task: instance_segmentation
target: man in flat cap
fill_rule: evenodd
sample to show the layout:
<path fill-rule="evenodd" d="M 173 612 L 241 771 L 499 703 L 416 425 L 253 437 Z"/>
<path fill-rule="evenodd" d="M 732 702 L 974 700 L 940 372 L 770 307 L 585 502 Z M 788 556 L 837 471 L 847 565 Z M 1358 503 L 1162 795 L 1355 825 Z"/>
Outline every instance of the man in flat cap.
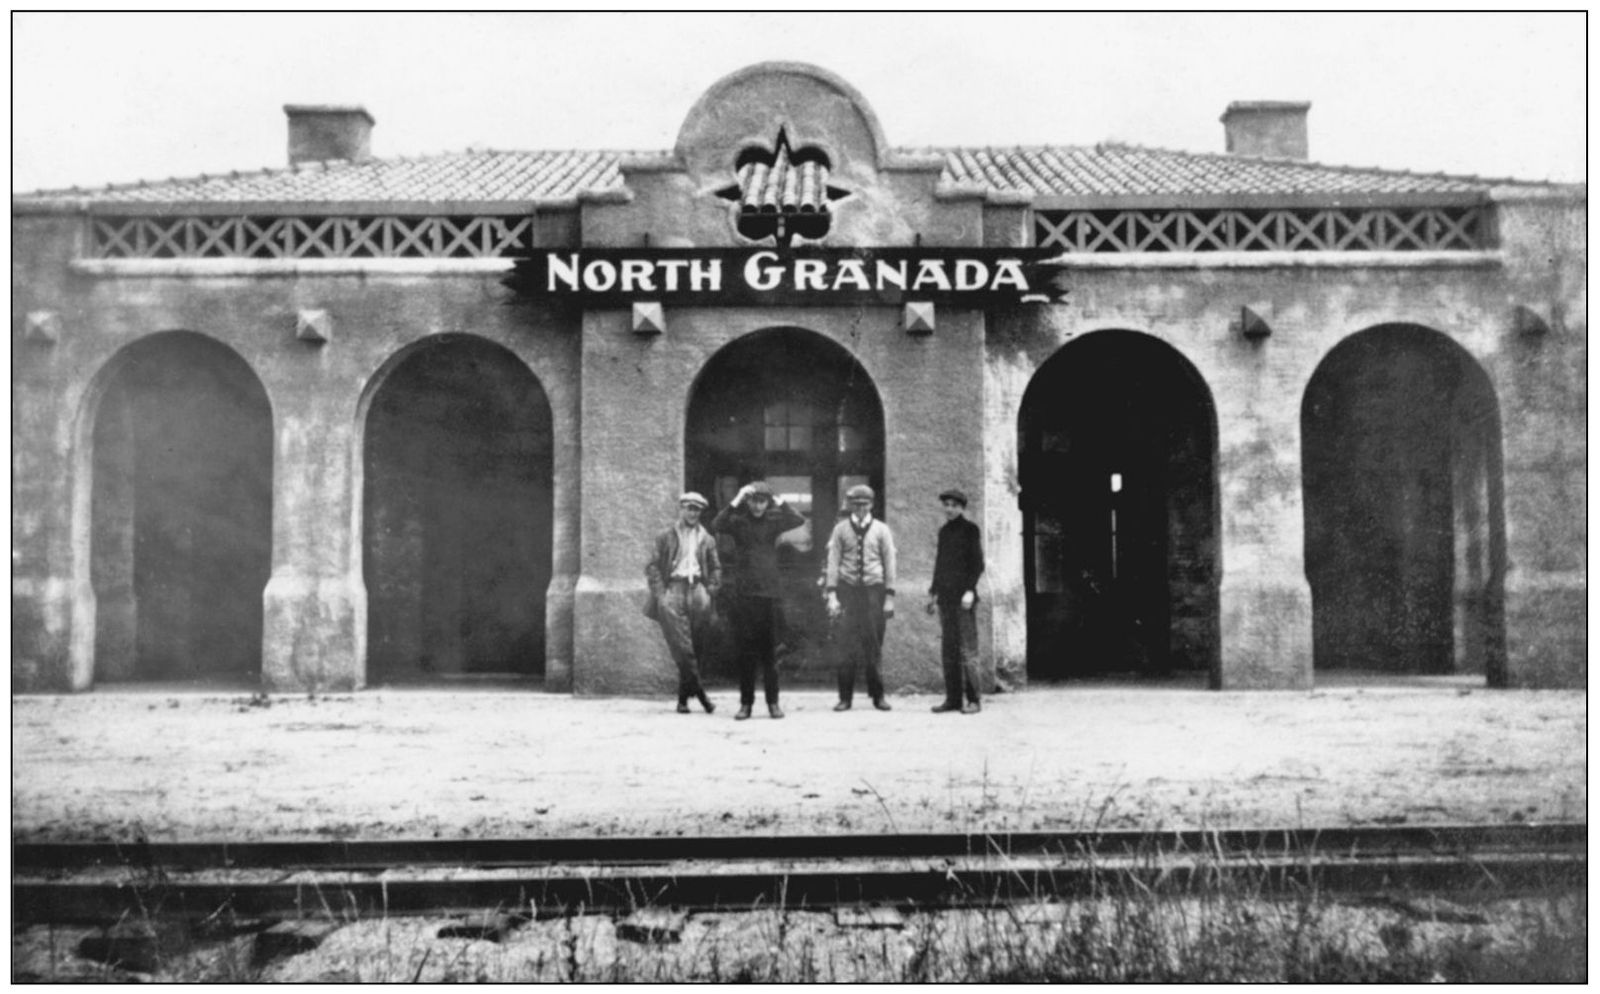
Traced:
<path fill-rule="evenodd" d="M 734 542 L 731 621 L 740 668 L 740 708 L 735 717 L 737 721 L 751 718 L 756 670 L 761 669 L 766 702 L 771 718 L 782 718 L 775 655 L 775 626 L 781 588 L 777 557 L 777 537 L 805 523 L 807 519 L 775 496 L 766 481 L 756 481 L 743 486 L 731 502 L 718 513 L 712 524 L 713 531 L 731 537 Z"/>
<path fill-rule="evenodd" d="M 844 711 L 852 706 L 856 669 L 865 663 L 867 690 L 876 710 L 892 710 L 885 697 L 881 674 L 881 649 L 887 619 L 893 616 L 896 551 L 889 527 L 871 515 L 875 492 L 867 485 L 855 485 L 846 492 L 850 514 L 836 525 L 828 541 L 825 584 L 828 614 L 834 618 L 842 618 L 838 635 L 838 665 L 839 701 L 833 710 Z"/>
<path fill-rule="evenodd" d="M 968 500 L 963 491 L 952 488 L 939 493 L 939 499 L 946 522 L 938 531 L 936 559 L 926 612 L 931 615 L 937 612 L 940 620 L 943 670 L 946 694 L 944 702 L 932 708 L 935 713 L 961 712 L 971 714 L 980 711 L 976 622 L 977 583 L 984 570 L 980 527 L 965 517 Z"/>
<path fill-rule="evenodd" d="M 698 521 L 708 502 L 697 492 L 686 492 L 680 496 L 678 521 L 658 535 L 644 569 L 651 593 L 644 614 L 658 621 L 679 674 L 677 712 L 688 714 L 690 697 L 697 698 L 706 713 L 716 710 L 700 684 L 699 661 L 710 626 L 711 598 L 721 583 L 721 567 L 715 539 Z"/>

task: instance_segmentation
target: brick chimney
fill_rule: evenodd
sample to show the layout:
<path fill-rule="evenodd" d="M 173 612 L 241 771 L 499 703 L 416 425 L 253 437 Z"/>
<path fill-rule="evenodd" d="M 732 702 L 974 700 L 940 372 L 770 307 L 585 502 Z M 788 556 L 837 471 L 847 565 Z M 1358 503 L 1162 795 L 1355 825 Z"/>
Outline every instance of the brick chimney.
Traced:
<path fill-rule="evenodd" d="M 1228 105 L 1220 120 L 1225 126 L 1226 152 L 1230 154 L 1303 160 L 1308 158 L 1307 117 L 1311 104 L 1307 102 L 1273 101 L 1234 101 Z"/>
<path fill-rule="evenodd" d="M 285 105 L 284 110 L 288 118 L 288 156 L 290 165 L 327 160 L 361 161 L 371 158 L 371 133 L 375 120 L 362 106 Z"/>

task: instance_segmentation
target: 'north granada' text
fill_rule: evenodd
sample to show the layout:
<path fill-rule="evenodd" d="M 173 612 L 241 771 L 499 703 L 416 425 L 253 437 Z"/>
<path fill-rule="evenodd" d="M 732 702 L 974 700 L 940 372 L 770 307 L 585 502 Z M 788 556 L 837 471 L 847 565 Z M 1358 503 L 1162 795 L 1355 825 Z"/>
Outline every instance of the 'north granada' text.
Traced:
<path fill-rule="evenodd" d="M 829 292 L 848 291 L 880 292 L 894 290 L 910 292 L 1013 291 L 1026 294 L 1030 290 L 1020 259 L 985 260 L 965 258 L 892 259 L 784 259 L 774 251 L 756 251 L 747 258 L 739 272 L 745 286 L 754 291 L 780 290 Z M 594 259 L 584 262 L 579 254 L 548 253 L 546 292 L 633 293 L 716 293 L 723 290 L 724 270 L 721 258 Z"/>

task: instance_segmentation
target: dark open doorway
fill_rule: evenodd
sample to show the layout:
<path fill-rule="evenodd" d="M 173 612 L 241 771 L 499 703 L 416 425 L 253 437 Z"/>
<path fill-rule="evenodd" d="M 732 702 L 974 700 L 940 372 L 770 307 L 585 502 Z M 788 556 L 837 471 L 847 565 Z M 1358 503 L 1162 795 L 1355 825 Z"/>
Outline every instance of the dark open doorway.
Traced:
<path fill-rule="evenodd" d="M 367 416 L 364 451 L 364 573 L 368 598 L 368 681 L 374 683 L 427 682 L 479 677 L 542 678 L 545 658 L 545 597 L 552 571 L 552 433 L 550 405 L 539 382 L 521 361 L 501 346 L 468 336 L 450 335 L 431 339 L 405 357 L 376 390 Z"/>
<path fill-rule="evenodd" d="M 259 682 L 263 624 L 263 591 L 270 574 L 273 446 L 272 417 L 267 394 L 248 364 L 232 350 L 199 334 L 172 331 L 141 340 L 121 352 L 96 412 L 93 439 L 90 560 L 96 607 L 95 680 Z"/>
<path fill-rule="evenodd" d="M 1160 675 L 1182 670 L 1215 673 L 1219 658 L 1216 421 L 1209 390 L 1193 366 L 1166 343 L 1136 332 L 1105 331 L 1089 334 L 1061 348 L 1035 375 L 1020 406 L 1019 441 L 1030 679 L 1048 680 L 1125 673 Z"/>
<path fill-rule="evenodd" d="M 1301 411 L 1307 578 L 1312 592 L 1315 670 L 1372 671 L 1397 674 L 1483 674 L 1491 685 L 1504 682 L 1503 596 L 1505 547 L 1499 407 L 1486 374 L 1464 349 L 1439 332 L 1410 325 L 1384 325 L 1346 338 L 1322 360 L 1307 387 Z"/>
<path fill-rule="evenodd" d="M 692 391 L 686 425 L 686 485 L 711 499 L 707 519 L 731 500 L 742 483 L 763 478 L 810 522 L 780 538 L 779 559 L 783 585 L 779 664 L 785 682 L 820 683 L 834 679 L 832 667 L 823 650 L 828 628 L 818 581 L 824 564 L 825 545 L 849 487 L 864 482 L 877 491 L 876 515 L 883 509 L 884 421 L 878 394 L 866 371 L 844 348 L 815 332 L 787 328 L 758 331 L 727 345 L 707 362 Z M 701 664 L 710 677 L 731 680 L 737 671 L 725 645 L 718 645 Z"/>

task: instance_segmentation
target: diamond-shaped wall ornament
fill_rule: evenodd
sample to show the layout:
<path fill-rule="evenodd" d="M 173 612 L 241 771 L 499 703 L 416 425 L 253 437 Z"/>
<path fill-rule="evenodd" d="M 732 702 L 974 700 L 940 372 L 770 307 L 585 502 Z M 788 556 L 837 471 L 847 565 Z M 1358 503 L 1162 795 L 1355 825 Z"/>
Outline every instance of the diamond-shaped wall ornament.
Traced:
<path fill-rule="evenodd" d="M 831 203 L 849 195 L 848 191 L 828 184 L 832 165 L 825 151 L 815 146 L 791 147 L 786 129 L 780 127 L 772 147 L 750 146 L 739 153 L 734 164 L 738 182 L 714 191 L 717 197 L 733 202 L 738 234 L 752 241 L 773 240 L 778 246 L 788 246 L 795 237 L 816 241 L 823 239 L 831 227 Z"/>
<path fill-rule="evenodd" d="M 1513 309 L 1513 330 L 1520 336 L 1532 338 L 1541 337 L 1550 333 L 1552 323 L 1537 311 L 1524 305 L 1516 305 Z"/>
<path fill-rule="evenodd" d="M 23 334 L 24 341 L 42 345 L 51 345 L 59 340 L 61 333 L 61 325 L 59 313 L 51 311 L 35 311 L 26 313 Z"/>
<path fill-rule="evenodd" d="M 632 330 L 636 335 L 656 335 L 665 333 L 664 309 L 659 302 L 634 302 L 632 306 Z"/>
<path fill-rule="evenodd" d="M 1231 323 L 1231 329 L 1249 341 L 1258 342 L 1270 336 L 1272 332 L 1267 320 L 1271 313 L 1270 308 L 1264 305 L 1241 306 L 1238 316 Z"/>
<path fill-rule="evenodd" d="M 299 310 L 297 316 L 296 339 L 320 345 L 331 341 L 333 330 L 331 315 L 325 310 L 319 309 L 311 310 Z"/>
<path fill-rule="evenodd" d="M 904 329 L 910 334 L 921 335 L 933 334 L 936 327 L 936 310 L 933 302 L 912 302 L 904 303 L 903 314 Z"/>

